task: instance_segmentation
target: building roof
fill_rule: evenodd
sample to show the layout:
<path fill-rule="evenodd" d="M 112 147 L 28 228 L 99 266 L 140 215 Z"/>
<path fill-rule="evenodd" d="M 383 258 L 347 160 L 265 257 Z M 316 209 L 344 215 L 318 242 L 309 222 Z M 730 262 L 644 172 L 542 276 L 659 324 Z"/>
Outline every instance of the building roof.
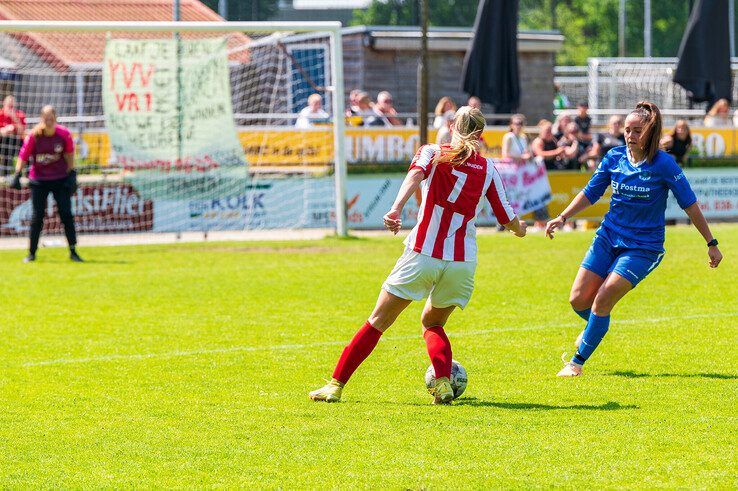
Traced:
<path fill-rule="evenodd" d="M 343 29 L 343 35 L 360 34 L 367 35 L 370 47 L 379 50 L 419 50 L 421 42 L 421 32 L 419 27 L 411 26 L 356 26 Z M 470 44 L 474 31 L 470 28 L 440 27 L 430 27 L 428 33 L 428 50 L 433 51 L 466 51 Z M 518 31 L 518 51 L 523 52 L 556 52 L 560 50 L 563 44 L 564 36 L 558 31 Z"/>
<path fill-rule="evenodd" d="M 1 0 L 0 5 L 0 20 L 106 21 L 171 21 L 173 17 L 173 0 Z M 10 34 L 21 44 L 56 69 L 65 69 L 76 66 L 102 63 L 107 33 L 103 32 L 63 32 L 30 32 Z M 222 18 L 198 0 L 180 0 L 180 20 L 185 21 L 204 21 L 223 22 Z M 112 32 L 112 37 L 137 38 L 159 38 L 171 36 L 166 34 L 126 32 L 117 34 Z M 243 47 L 251 40 L 246 36 L 239 33 L 229 35 L 229 47 Z M 248 62 L 248 51 L 240 50 L 231 57 L 231 61 Z M 183 35 L 184 38 L 192 38 L 212 36 L 211 34 Z"/>

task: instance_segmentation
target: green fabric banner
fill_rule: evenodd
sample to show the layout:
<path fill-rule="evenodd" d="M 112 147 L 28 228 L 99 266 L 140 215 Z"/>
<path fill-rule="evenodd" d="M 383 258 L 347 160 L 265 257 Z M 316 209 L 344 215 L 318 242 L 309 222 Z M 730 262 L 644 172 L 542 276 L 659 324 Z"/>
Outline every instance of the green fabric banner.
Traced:
<path fill-rule="evenodd" d="M 143 40 L 109 39 L 106 45 L 103 75 L 103 105 L 113 153 L 112 162 L 131 170 L 146 170 L 196 172 L 226 167 L 241 166 L 245 171 L 246 159 L 235 128 L 231 102 L 228 62 L 225 38 L 190 40 L 161 39 Z"/>

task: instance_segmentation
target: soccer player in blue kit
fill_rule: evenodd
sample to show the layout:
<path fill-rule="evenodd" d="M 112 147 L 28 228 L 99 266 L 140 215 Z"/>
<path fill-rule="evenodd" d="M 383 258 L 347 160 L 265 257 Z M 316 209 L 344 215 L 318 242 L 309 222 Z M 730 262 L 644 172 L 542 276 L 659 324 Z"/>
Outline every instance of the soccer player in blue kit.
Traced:
<path fill-rule="evenodd" d="M 669 189 L 706 242 L 710 268 L 716 268 L 722 259 L 722 255 L 698 204 L 697 199 L 681 169 L 670 155 L 658 149 L 662 130 L 661 114 L 655 103 L 639 102 L 626 119 L 624 132 L 626 145 L 613 148 L 604 157 L 588 183 L 559 216 L 547 223 L 545 234 L 553 240 L 555 230 L 578 213 L 595 203 L 610 185 L 613 192 L 609 209 L 582 263 L 571 289 L 570 302 L 573 308 L 588 324 L 577 340 L 577 352 L 557 375 L 563 377 L 581 376 L 583 366 L 608 331 L 611 311 L 618 301 L 658 266 L 664 255 L 665 212 Z"/>

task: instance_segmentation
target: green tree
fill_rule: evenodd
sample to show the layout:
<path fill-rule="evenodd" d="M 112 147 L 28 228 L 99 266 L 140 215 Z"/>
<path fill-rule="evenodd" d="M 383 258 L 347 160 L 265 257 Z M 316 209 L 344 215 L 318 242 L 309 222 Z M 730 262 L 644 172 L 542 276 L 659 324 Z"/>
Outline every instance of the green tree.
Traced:
<path fill-rule="evenodd" d="M 564 44 L 556 62 L 565 65 L 585 65 L 588 57 L 618 57 L 618 20 L 619 0 L 520 0 L 520 30 L 559 30 L 565 37 Z M 652 56 L 676 56 L 689 14 L 690 0 L 652 0 Z M 374 0 L 366 10 L 356 10 L 351 24 L 382 25 L 419 25 L 418 0 Z M 472 27 L 479 0 L 430 0 L 430 25 Z M 643 56 L 644 0 L 626 0 L 626 56 Z"/>
<path fill-rule="evenodd" d="M 227 0 L 228 21 L 262 21 L 267 20 L 276 14 L 279 11 L 278 0 Z M 201 0 L 203 3 L 216 12 L 218 12 L 218 0 Z"/>
<path fill-rule="evenodd" d="M 419 0 L 374 0 L 366 10 L 355 10 L 351 25 L 419 25 Z M 429 23 L 433 26 L 469 27 L 473 25 L 475 18 L 478 4 L 478 0 L 429 0 Z"/>
<path fill-rule="evenodd" d="M 563 49 L 559 54 L 557 62 L 563 64 L 581 65 L 586 63 L 588 57 L 605 57 L 618 56 L 618 22 L 619 0 L 521 0 L 520 15 L 520 28 L 525 29 L 547 29 L 558 28 L 565 37 Z M 676 56 L 689 14 L 689 0 L 652 0 L 652 56 Z M 643 56 L 644 0 L 626 0 L 626 56 Z"/>

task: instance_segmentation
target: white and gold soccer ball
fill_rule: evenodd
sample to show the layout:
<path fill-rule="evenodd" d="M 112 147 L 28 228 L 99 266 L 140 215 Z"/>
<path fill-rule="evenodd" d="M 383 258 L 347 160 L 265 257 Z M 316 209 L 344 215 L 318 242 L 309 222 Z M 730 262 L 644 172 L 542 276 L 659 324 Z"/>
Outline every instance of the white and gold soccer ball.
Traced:
<path fill-rule="evenodd" d="M 466 370 L 458 361 L 454 360 L 452 362 L 452 368 L 450 380 L 455 399 L 462 395 L 466 389 L 468 380 Z M 433 387 L 435 382 L 435 373 L 432 365 L 428 367 L 428 368 L 425 374 L 425 379 L 426 387 L 429 389 Z"/>

